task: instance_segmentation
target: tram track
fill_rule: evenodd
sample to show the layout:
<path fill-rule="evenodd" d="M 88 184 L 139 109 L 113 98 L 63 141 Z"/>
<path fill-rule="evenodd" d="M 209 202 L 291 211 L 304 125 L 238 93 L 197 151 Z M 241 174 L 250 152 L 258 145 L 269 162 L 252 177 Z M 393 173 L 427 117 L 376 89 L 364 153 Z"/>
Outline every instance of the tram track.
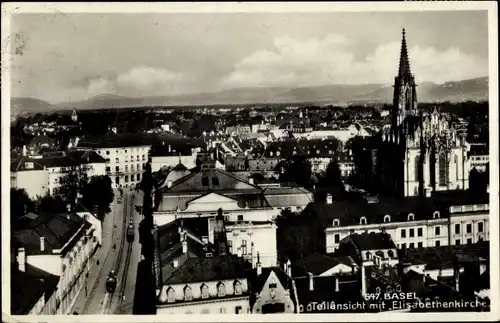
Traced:
<path fill-rule="evenodd" d="M 127 270 L 130 263 L 131 254 L 132 250 L 132 243 L 128 243 L 125 255 L 125 261 L 122 266 L 122 261 L 126 239 L 127 230 L 129 218 L 134 213 L 129 213 L 129 209 L 133 203 L 133 195 L 126 197 L 123 211 L 124 211 L 122 233 L 120 243 L 119 252 L 116 259 L 115 270 L 116 275 L 117 273 L 117 289 L 114 293 L 110 293 L 104 308 L 104 314 L 113 314 L 113 308 L 116 308 L 120 304 L 123 297 L 126 285 L 127 277 Z M 120 275 L 120 268 L 123 270 Z"/>

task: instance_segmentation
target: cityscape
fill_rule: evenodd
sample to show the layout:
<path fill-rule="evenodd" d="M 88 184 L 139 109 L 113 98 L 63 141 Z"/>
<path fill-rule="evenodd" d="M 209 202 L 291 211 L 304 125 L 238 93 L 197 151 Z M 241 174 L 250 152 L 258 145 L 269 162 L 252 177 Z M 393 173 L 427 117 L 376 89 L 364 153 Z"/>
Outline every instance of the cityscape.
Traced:
<path fill-rule="evenodd" d="M 493 309 L 489 242 L 497 240 L 490 218 L 490 173 L 490 144 L 487 10 L 479 11 L 386 13 L 345 17 L 325 13 L 325 21 L 336 19 L 347 27 L 364 20 L 380 30 L 353 29 L 344 36 L 327 31 L 300 44 L 300 27 L 290 25 L 324 18 L 258 16 L 189 18 L 203 26 L 205 19 L 218 27 L 219 38 L 210 34 L 194 48 L 189 42 L 199 36 L 197 29 L 168 31 L 178 21 L 189 21 L 180 13 L 171 24 L 148 17 L 158 34 L 149 37 L 138 31 L 123 39 L 128 19 L 104 15 L 58 19 L 23 17 L 14 18 L 17 67 L 12 69 L 10 133 L 10 211 L 3 210 L 3 219 L 10 213 L 10 315 L 134 315 L 235 314 L 312 314 L 489 312 Z M 230 38 L 256 23 L 259 17 L 272 29 L 278 19 L 288 33 L 273 44 L 274 50 L 261 50 L 247 56 Z M 173 68 L 168 75 L 144 60 L 150 48 L 140 38 L 159 37 L 162 29 L 173 39 L 171 49 L 159 60 L 177 61 L 184 74 Z M 219 86 L 215 79 L 225 60 L 237 61 L 236 55 L 243 57 Z M 29 52 L 44 42 L 57 57 L 40 62 Z M 189 93 L 176 88 L 186 83 L 187 70 L 196 69 L 205 67 Z M 70 77 L 82 77 L 88 71 L 86 92 L 69 91 Z M 122 56 L 106 62 L 104 42 L 112 38 Z M 141 64 L 135 71 L 119 75 L 111 70 L 128 59 Z M 364 61 L 346 52 L 356 42 L 364 42 Z M 459 21 L 468 20 L 475 32 L 453 36 Z M 101 35 L 81 31 L 83 19 L 96 27 L 108 25 Z M 93 45 L 102 43 L 85 54 L 80 53 L 83 32 Z M 83 59 L 73 69 L 65 65 L 71 59 Z M 52 29 L 62 34 L 37 40 Z M 302 45 L 322 52 L 309 64 L 313 52 Z M 212 39 L 228 38 L 225 48 Z M 425 48 L 433 42 L 439 43 L 435 52 Z M 92 78 L 98 67 L 103 69 L 99 78 Z M 444 26 L 438 31 L 433 30 L 436 20 Z M 238 31 L 229 31 L 225 19 Z M 396 45 L 383 46 L 388 39 Z M 367 53 L 372 46 L 377 54 Z"/>

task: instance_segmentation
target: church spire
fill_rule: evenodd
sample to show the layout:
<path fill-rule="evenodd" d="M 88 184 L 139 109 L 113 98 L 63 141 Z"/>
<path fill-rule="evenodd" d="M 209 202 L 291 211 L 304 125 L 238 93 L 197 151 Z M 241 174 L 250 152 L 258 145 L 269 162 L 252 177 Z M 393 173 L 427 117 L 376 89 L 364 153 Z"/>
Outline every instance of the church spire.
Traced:
<path fill-rule="evenodd" d="M 406 32 L 404 28 L 402 30 L 402 39 L 400 56 L 399 69 L 398 75 L 401 77 L 411 76 L 410 62 L 409 60 L 407 47 L 406 38 Z"/>

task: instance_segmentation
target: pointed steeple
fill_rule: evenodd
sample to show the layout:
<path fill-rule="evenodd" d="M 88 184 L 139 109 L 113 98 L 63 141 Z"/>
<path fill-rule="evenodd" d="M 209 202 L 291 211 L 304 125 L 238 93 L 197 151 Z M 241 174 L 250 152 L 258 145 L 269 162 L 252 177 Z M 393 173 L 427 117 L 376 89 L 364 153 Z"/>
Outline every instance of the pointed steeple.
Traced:
<path fill-rule="evenodd" d="M 399 68 L 398 75 L 401 77 L 411 76 L 411 72 L 410 63 L 409 59 L 408 54 L 406 39 L 406 32 L 404 28 L 402 30 L 402 39 L 400 57 Z"/>

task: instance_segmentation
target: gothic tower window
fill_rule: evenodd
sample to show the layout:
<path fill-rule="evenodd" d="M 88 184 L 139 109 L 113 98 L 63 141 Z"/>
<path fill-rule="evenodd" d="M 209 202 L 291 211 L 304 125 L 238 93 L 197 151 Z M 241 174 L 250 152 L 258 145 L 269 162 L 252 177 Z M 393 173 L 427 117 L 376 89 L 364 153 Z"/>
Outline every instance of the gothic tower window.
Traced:
<path fill-rule="evenodd" d="M 414 166 L 414 179 L 415 181 L 419 181 L 420 165 L 420 155 L 418 155 L 415 157 Z"/>
<path fill-rule="evenodd" d="M 458 163 L 458 156 L 456 155 L 455 154 L 454 159 L 456 178 L 457 179 L 459 178 Z"/>
<path fill-rule="evenodd" d="M 448 182 L 448 169 L 449 167 L 447 159 L 445 153 L 441 153 L 438 160 L 439 174 L 439 185 L 442 186 L 447 186 Z"/>

